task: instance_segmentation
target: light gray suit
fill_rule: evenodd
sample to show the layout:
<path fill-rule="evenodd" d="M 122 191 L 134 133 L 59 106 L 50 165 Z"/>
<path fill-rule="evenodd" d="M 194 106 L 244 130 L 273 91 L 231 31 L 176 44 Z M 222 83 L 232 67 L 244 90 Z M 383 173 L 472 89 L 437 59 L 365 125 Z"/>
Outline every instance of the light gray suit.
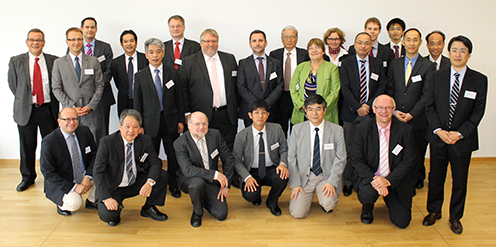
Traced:
<path fill-rule="evenodd" d="M 322 173 L 316 177 L 314 173 L 310 171 L 312 164 L 312 159 L 313 147 L 311 143 L 310 121 L 307 121 L 293 126 L 293 128 L 290 139 L 288 157 L 290 177 L 289 181 L 291 189 L 300 186 L 301 186 L 306 193 L 300 193 L 295 201 L 290 201 L 290 211 L 293 216 L 297 218 L 306 217 L 310 208 L 314 192 L 317 192 L 320 205 L 327 211 L 332 210 L 337 204 L 342 185 L 342 174 L 344 170 L 346 162 L 346 151 L 342 127 L 324 120 L 323 138 L 321 141 L 322 145 L 321 160 Z M 327 198 L 323 194 L 322 189 L 325 183 L 328 183 L 335 187 L 336 196 Z M 323 180 L 319 178 L 323 175 Z"/>
<path fill-rule="evenodd" d="M 87 106 L 92 109 L 86 116 L 80 117 L 80 124 L 89 127 L 97 143 L 101 137 L 101 118 L 96 109 L 102 97 L 104 86 L 102 72 L 97 58 L 82 54 L 81 69 L 81 78 L 79 82 L 70 53 L 65 56 L 55 60 L 52 75 L 52 91 L 63 107 L 82 107 Z"/>

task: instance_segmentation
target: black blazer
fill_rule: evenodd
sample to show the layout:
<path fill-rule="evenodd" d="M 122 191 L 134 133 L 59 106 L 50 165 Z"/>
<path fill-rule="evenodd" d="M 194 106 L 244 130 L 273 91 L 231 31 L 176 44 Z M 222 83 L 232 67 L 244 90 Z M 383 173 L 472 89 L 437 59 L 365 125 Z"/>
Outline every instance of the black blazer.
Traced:
<path fill-rule="evenodd" d="M 240 97 L 239 108 L 239 117 L 246 120 L 249 120 L 248 111 L 248 107 L 251 102 L 256 99 L 263 99 L 270 105 L 271 111 L 269 118 L 273 121 L 277 119 L 277 115 L 279 111 L 279 105 L 277 103 L 284 89 L 284 81 L 281 63 L 280 61 L 267 55 L 265 79 L 265 90 L 262 90 L 260 79 L 253 55 L 251 55 L 246 58 L 239 61 L 237 80 L 237 90 Z"/>
<path fill-rule="evenodd" d="M 357 110 L 361 107 L 360 102 L 360 70 L 357 64 L 357 60 L 356 55 L 352 55 L 342 61 L 340 70 L 341 92 L 343 99 L 340 114 L 340 119 L 347 122 L 353 122 L 358 116 Z M 385 92 L 387 81 L 382 61 L 376 58 L 369 56 L 369 72 L 368 101 L 365 103 L 370 106 L 370 111 L 369 116 L 373 118 L 372 104 L 375 98 Z M 373 74 L 377 75 L 376 79 L 371 78 Z"/>
<path fill-rule="evenodd" d="M 449 131 L 453 130 L 461 133 L 465 137 L 452 146 L 456 152 L 463 153 L 478 150 L 478 126 L 484 114 L 486 103 L 488 81 L 486 76 L 467 67 L 466 73 L 463 79 L 459 97 L 453 119 L 451 129 L 448 128 L 449 114 L 450 85 L 451 67 L 435 72 L 431 84 L 426 103 L 426 113 L 428 121 L 428 127 L 426 133 L 426 138 L 431 144 L 440 147 L 446 145 L 438 136 L 433 133 L 434 130 L 439 128 Z M 475 97 L 470 97 L 467 93 L 471 94 L 471 92 L 475 93 Z"/>
<path fill-rule="evenodd" d="M 129 84 L 127 72 L 126 67 L 127 63 L 125 53 L 113 60 L 110 67 L 111 75 L 113 77 L 115 85 L 118 90 L 118 98 L 117 103 L 118 111 L 119 115 L 125 109 L 124 106 L 127 105 L 128 96 L 129 88 Z M 144 53 L 137 52 L 137 65 L 138 71 L 135 71 L 135 74 L 140 70 L 146 67 L 149 63 Z"/>
<path fill-rule="evenodd" d="M 425 129 L 427 126 L 427 122 L 425 116 L 425 104 L 430 82 L 435 68 L 432 62 L 418 55 L 417 61 L 412 69 L 412 72 L 409 81 L 405 87 L 405 69 L 404 65 L 405 61 L 405 57 L 393 60 L 388 70 L 388 83 L 387 92 L 396 102 L 396 109 L 406 113 L 410 113 L 414 118 L 408 122 L 414 129 Z M 413 81 L 412 78 L 419 79 L 419 81 Z"/>
<path fill-rule="evenodd" d="M 376 58 L 377 58 L 383 61 L 383 62 L 386 61 L 387 63 L 385 67 L 384 65 L 385 68 L 389 67 L 392 60 L 394 60 L 394 54 L 389 46 L 381 45 L 383 44 L 378 43 L 378 50 Z M 356 53 L 356 49 L 355 51 L 354 45 L 351 45 L 348 50 L 349 54 L 349 56 L 357 54 Z M 386 75 L 387 73 L 387 68 L 386 70 Z"/>
<path fill-rule="evenodd" d="M 134 108 L 142 114 L 143 120 L 142 126 L 146 134 L 153 137 L 158 135 L 158 132 L 160 128 L 160 122 L 161 110 L 160 103 L 152 75 L 150 71 L 150 67 L 147 66 L 135 75 Z M 173 68 L 164 65 L 162 68 L 162 95 L 163 111 L 165 126 L 169 134 L 178 134 L 178 123 L 184 123 L 184 112 L 183 99 L 181 89 L 181 83 L 177 71 Z"/>
<path fill-rule="evenodd" d="M 125 163 L 125 146 L 120 131 L 117 131 L 112 134 L 101 139 L 94 166 L 93 177 L 96 188 L 96 197 L 99 201 L 111 198 L 112 193 L 117 189 L 122 180 Z M 152 144 L 151 137 L 147 135 L 143 135 L 139 134 L 134 141 L 133 148 L 137 173 L 147 173 L 149 178 L 158 181 L 162 168 L 162 163 L 155 151 Z"/>
<path fill-rule="evenodd" d="M 441 62 L 439 70 L 441 70 L 446 68 L 450 68 L 451 67 L 451 63 L 449 58 L 448 58 L 443 55 L 441 55 Z M 430 62 L 430 55 L 428 55 L 423 58 L 425 58 L 429 60 Z"/>
<path fill-rule="evenodd" d="M 185 38 L 183 46 L 181 51 L 180 58 L 182 60 L 186 57 L 201 51 L 201 48 L 199 43 L 195 41 L 191 40 L 189 40 Z M 174 51 L 175 47 L 174 43 L 175 41 L 171 39 L 171 40 L 164 42 L 165 48 L 164 53 L 165 51 L 165 54 L 163 60 L 164 64 L 170 67 L 175 68 L 174 59 Z M 178 70 L 181 66 L 183 65 L 178 65 Z"/>
<path fill-rule="evenodd" d="M 306 61 L 310 61 L 309 55 L 307 50 L 301 48 L 295 47 L 296 48 L 297 58 L 297 65 L 301 63 Z M 282 64 L 284 60 L 284 56 L 286 56 L 284 53 L 285 48 L 283 47 L 284 48 L 279 48 L 270 52 L 269 56 L 274 58 L 280 61 L 281 63 Z M 281 66 L 284 67 L 284 65 Z"/>
<path fill-rule="evenodd" d="M 207 115 L 209 121 L 211 120 L 213 103 L 213 93 L 204 56 L 202 52 L 199 52 L 195 54 L 187 57 L 183 61 L 183 66 L 180 68 L 179 73 L 182 83 L 183 93 L 185 100 L 185 112 L 189 112 L 200 111 Z M 237 125 L 238 108 L 236 86 L 237 63 L 234 55 L 225 52 L 217 51 L 223 67 L 225 83 L 225 89 L 227 100 L 227 110 L 232 125 Z"/>
<path fill-rule="evenodd" d="M 400 57 L 400 58 L 405 56 L 406 51 L 404 46 L 405 45 L 401 44 L 401 53 L 399 57 Z M 389 43 L 385 44 L 386 47 L 388 47 L 392 50 L 393 54 L 393 59 L 394 57 L 394 50 L 392 49 L 391 48 L 391 42 L 387 42 Z"/>
<path fill-rule="evenodd" d="M 67 193 L 75 186 L 71 155 L 63 135 L 59 127 L 51 133 L 45 137 L 42 141 L 40 161 L 40 167 L 45 179 L 44 182 L 44 188 L 46 197 L 58 205 L 63 205 L 62 197 Z M 92 134 L 88 127 L 80 125 L 75 132 L 77 137 L 87 176 L 93 176 L 93 168 L 97 151 L 97 147 Z"/>

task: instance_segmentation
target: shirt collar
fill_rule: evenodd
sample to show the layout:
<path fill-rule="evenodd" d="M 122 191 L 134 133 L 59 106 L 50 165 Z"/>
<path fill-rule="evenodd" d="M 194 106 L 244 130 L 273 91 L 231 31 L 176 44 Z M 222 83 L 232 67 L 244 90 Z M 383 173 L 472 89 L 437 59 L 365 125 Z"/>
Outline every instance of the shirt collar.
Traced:
<path fill-rule="evenodd" d="M 132 56 L 128 56 L 125 52 L 124 55 L 125 53 L 126 62 L 128 62 L 130 57 L 134 58 L 133 59 L 133 61 L 135 61 L 137 56 L 137 52 L 136 50 Z"/>
<path fill-rule="evenodd" d="M 263 58 L 266 62 L 267 58 L 266 54 L 261 55 L 263 56 L 258 56 L 254 54 L 252 54 L 255 61 L 256 59 L 257 61 L 258 57 L 263 57 Z"/>
<path fill-rule="evenodd" d="M 359 54 L 356 54 L 356 58 L 359 63 L 360 61 L 361 60 L 365 60 L 366 62 L 367 64 L 369 60 L 369 55 L 367 55 L 365 59 L 360 58 L 358 55 Z"/>
<path fill-rule="evenodd" d="M 264 125 L 263 129 L 260 131 L 254 127 L 253 123 L 251 127 L 252 127 L 253 136 L 255 137 L 260 133 L 258 132 L 262 132 L 266 135 L 267 134 L 266 131 L 266 125 Z"/>
<path fill-rule="evenodd" d="M 282 55 L 287 56 L 286 54 L 289 52 L 291 55 L 296 55 L 296 47 L 294 48 L 290 51 L 288 51 L 285 47 L 284 50 L 284 54 Z"/>
<path fill-rule="evenodd" d="M 94 40 L 89 43 L 90 45 L 91 43 L 91 46 L 94 50 L 95 44 L 96 39 L 92 39 Z M 83 39 L 84 41 L 84 47 L 86 47 L 88 43 Z"/>
<path fill-rule="evenodd" d="M 59 127 L 60 130 L 64 137 L 64 139 L 70 138 L 68 137 L 71 136 L 73 134 L 75 134 L 75 132 L 74 132 L 71 134 L 67 133 L 64 131 Z"/>
<path fill-rule="evenodd" d="M 386 132 L 390 130 L 391 126 L 391 124 L 392 120 L 391 120 L 388 125 L 387 125 L 385 129 L 386 129 Z M 379 131 L 382 129 L 383 129 L 383 127 L 379 125 L 379 124 L 376 120 L 377 127 Z"/>
<path fill-rule="evenodd" d="M 157 68 L 156 68 L 151 64 L 149 64 L 149 67 L 152 73 L 155 73 L 155 69 L 158 69 L 160 74 L 161 71 L 162 73 L 163 63 Z"/>
<path fill-rule="evenodd" d="M 31 52 L 28 52 L 29 56 L 29 59 L 34 61 L 36 59 L 34 58 L 39 58 L 41 61 L 44 57 L 43 52 L 38 56 L 33 55 Z"/>
<path fill-rule="evenodd" d="M 460 71 L 460 72 L 455 71 L 452 66 L 451 69 L 451 77 L 453 77 L 455 73 L 459 73 L 459 75 L 460 73 L 459 78 L 463 78 L 466 72 L 467 68 L 467 66 L 466 66 L 461 70 Z"/>
<path fill-rule="evenodd" d="M 203 55 L 206 62 L 208 62 L 208 61 L 211 57 L 202 52 Z M 218 54 L 217 52 L 213 55 L 215 56 L 211 56 L 215 59 L 213 60 L 219 60 L 220 62 L 220 59 Z"/>
<path fill-rule="evenodd" d="M 179 45 L 184 45 L 184 42 L 185 38 L 184 37 L 182 38 L 178 41 L 177 41 L 173 39 L 172 38 L 173 46 L 175 46 L 175 43 L 178 42 L 181 44 Z"/>

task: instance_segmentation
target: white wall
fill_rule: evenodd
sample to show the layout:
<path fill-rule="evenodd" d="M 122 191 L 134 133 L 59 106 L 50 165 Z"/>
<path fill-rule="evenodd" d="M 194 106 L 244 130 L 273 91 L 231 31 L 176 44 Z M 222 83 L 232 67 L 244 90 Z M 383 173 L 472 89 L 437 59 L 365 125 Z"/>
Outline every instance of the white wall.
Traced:
<path fill-rule="evenodd" d="M 364 0 L 344 1 L 316 0 L 312 1 L 292 0 L 266 1 L 226 1 L 222 0 L 200 1 L 187 0 L 177 1 L 144 1 L 126 0 L 114 1 L 96 0 L 76 1 L 49 0 L 41 1 L 27 0 L 5 1 L 0 2 L 0 21 L 4 35 L 0 41 L 0 74 L 4 79 L 4 83 L 0 84 L 0 105 L 5 106 L 0 109 L 2 136 L 0 140 L 0 159 L 19 159 L 18 136 L 17 127 L 12 117 L 13 102 L 14 98 L 9 89 L 7 81 L 8 62 L 10 57 L 28 51 L 25 41 L 28 30 L 37 27 L 44 31 L 46 38 L 45 52 L 60 56 L 64 55 L 67 47 L 65 43 L 65 31 L 70 27 L 79 27 L 82 19 L 90 15 L 97 19 L 99 28 L 97 38 L 110 43 L 116 57 L 123 53 L 119 43 L 119 34 L 126 29 L 132 29 L 138 34 L 140 51 L 144 51 L 143 44 L 146 39 L 154 37 L 164 40 L 170 39 L 166 20 L 172 15 L 180 13 L 186 20 L 186 37 L 196 40 L 205 28 L 215 28 L 220 36 L 219 50 L 233 53 L 238 60 L 247 56 L 251 53 L 248 43 L 249 33 L 256 28 L 266 32 L 268 43 L 267 52 L 281 46 L 280 33 L 283 26 L 291 24 L 299 29 L 299 46 L 306 47 L 306 43 L 310 38 L 317 37 L 321 38 L 326 29 L 337 26 L 345 32 L 347 40 L 345 48 L 351 44 L 356 33 L 363 30 L 363 23 L 369 16 L 377 16 L 382 22 L 384 28 L 378 40 L 383 43 L 389 42 L 385 26 L 391 18 L 400 17 L 407 23 L 407 27 L 417 27 L 425 35 L 435 29 L 442 30 L 449 38 L 461 34 L 465 35 L 471 39 L 474 45 L 474 50 L 468 66 L 482 72 L 490 78 L 496 75 L 496 70 L 490 69 L 492 55 L 486 55 L 496 39 L 493 22 L 489 23 L 486 19 L 490 19 L 494 12 L 496 5 L 493 1 L 473 0 L 469 2 L 457 0 L 369 1 Z M 496 151 L 492 146 L 496 130 L 492 126 L 496 119 L 495 103 L 493 98 L 496 92 L 489 90 L 486 113 L 480 126 L 480 150 L 473 155 L 477 157 L 487 157 L 496 156 Z M 111 132 L 117 129 L 116 104 L 111 111 Z M 428 54 L 424 41 L 419 52 L 424 55 Z"/>

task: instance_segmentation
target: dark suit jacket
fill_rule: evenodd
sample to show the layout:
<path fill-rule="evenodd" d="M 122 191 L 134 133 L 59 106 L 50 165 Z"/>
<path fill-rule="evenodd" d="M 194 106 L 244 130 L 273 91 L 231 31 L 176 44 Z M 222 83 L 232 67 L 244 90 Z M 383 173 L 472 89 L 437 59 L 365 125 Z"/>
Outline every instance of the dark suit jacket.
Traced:
<path fill-rule="evenodd" d="M 405 57 L 399 58 L 392 61 L 388 70 L 388 85 L 387 92 L 396 102 L 396 109 L 406 113 L 410 113 L 414 118 L 408 122 L 414 129 L 425 129 L 427 126 L 427 122 L 425 116 L 425 103 L 429 86 L 435 67 L 429 60 L 419 56 L 414 66 L 409 81 L 405 87 L 405 69 L 404 65 L 405 61 Z M 412 78 L 419 78 L 416 76 L 420 76 L 420 81 L 413 82 Z"/>
<path fill-rule="evenodd" d="M 405 56 L 406 51 L 404 46 L 405 45 L 401 44 L 401 53 L 399 57 L 400 57 L 400 58 Z M 394 57 L 394 51 L 395 50 L 391 49 L 391 42 L 387 42 L 389 43 L 385 44 L 385 46 L 390 48 L 393 52 L 393 59 Z"/>
<path fill-rule="evenodd" d="M 203 163 L 201 155 L 194 140 L 189 131 L 186 132 L 174 141 L 174 147 L 178 163 L 180 167 L 178 182 L 179 188 L 181 187 L 185 179 L 189 177 L 198 177 L 210 182 L 213 182 L 215 171 L 219 170 L 218 165 L 219 155 L 222 161 L 223 174 L 229 179 L 232 177 L 234 166 L 234 159 L 231 152 L 222 137 L 219 130 L 215 129 L 209 129 L 206 135 L 205 135 L 208 153 L 209 167 L 211 169 L 205 169 Z M 216 152 L 217 154 L 213 157 Z"/>
<path fill-rule="evenodd" d="M 201 51 L 201 48 L 199 43 L 195 41 L 191 40 L 189 40 L 185 38 L 183 46 L 181 51 L 180 58 L 182 60 L 186 57 Z M 164 42 L 165 48 L 165 55 L 163 60 L 164 64 L 168 66 L 169 67 L 175 68 L 174 49 L 175 49 L 174 40 L 171 39 L 171 40 Z M 181 66 L 183 65 L 178 65 L 178 70 Z"/>
<path fill-rule="evenodd" d="M 301 48 L 295 47 L 296 48 L 297 58 L 297 65 L 303 62 L 311 60 L 310 59 L 307 50 Z M 280 61 L 281 63 L 282 64 L 284 60 L 284 56 L 286 56 L 284 53 L 284 46 L 283 48 L 279 48 L 270 52 L 269 56 L 274 58 Z M 284 65 L 281 66 L 284 67 Z"/>
<path fill-rule="evenodd" d="M 435 72 L 432 81 L 426 103 L 426 113 L 428 121 L 428 127 L 426 133 L 426 137 L 427 141 L 434 145 L 441 147 L 446 145 L 437 135 L 433 134 L 434 130 L 440 128 L 448 131 L 452 130 L 460 132 L 465 137 L 452 146 L 458 153 L 471 152 L 478 149 L 478 126 L 484 114 L 486 104 L 487 90 L 487 77 L 482 74 L 467 67 L 466 73 L 463 79 L 459 97 L 453 119 L 451 129 L 448 128 L 449 114 L 450 87 L 451 67 Z M 468 97 L 467 93 L 473 92 L 476 93 L 475 98 Z"/>
<path fill-rule="evenodd" d="M 46 197 L 58 205 L 63 205 L 62 197 L 67 193 L 75 186 L 71 155 L 63 135 L 60 128 L 57 128 L 43 139 L 42 143 L 40 161 L 40 167 L 45 179 L 44 182 Z M 93 176 L 93 168 L 97 151 L 97 147 L 92 134 L 88 127 L 80 125 L 75 131 L 86 171 L 86 175 Z"/>
<path fill-rule="evenodd" d="M 140 112 L 143 117 L 143 122 L 142 127 L 144 128 L 145 134 L 152 136 L 152 137 L 157 136 L 160 128 L 160 122 L 161 110 L 160 103 L 150 69 L 151 67 L 147 66 L 139 72 L 135 74 L 134 109 Z M 171 67 L 163 66 L 162 73 L 162 98 L 164 119 L 167 131 L 171 134 L 178 134 L 178 122 L 184 123 L 184 112 L 183 99 L 180 85 L 181 83 L 177 71 Z"/>
<path fill-rule="evenodd" d="M 125 108 L 123 106 L 127 104 L 129 88 L 129 82 L 126 68 L 128 61 L 124 61 L 127 59 L 124 53 L 122 55 L 114 59 L 111 64 L 110 68 L 111 74 L 114 80 L 115 85 L 118 90 L 118 111 L 119 115 Z M 135 74 L 140 70 L 146 67 L 149 63 L 144 53 L 137 52 L 137 65 L 138 71 L 134 71 Z"/>
<path fill-rule="evenodd" d="M 415 142 L 411 126 L 400 121 L 393 117 L 390 130 L 389 149 L 389 158 L 390 174 L 385 178 L 391 183 L 391 187 L 394 188 L 401 184 L 409 186 L 412 184 L 408 175 L 413 166 L 413 161 L 415 157 Z M 378 131 L 376 119 L 372 118 L 361 123 L 356 126 L 356 132 L 353 145 L 353 150 L 351 150 L 352 160 L 352 164 L 357 176 L 366 181 L 373 181 L 374 173 L 378 170 L 380 154 L 379 152 L 380 148 Z M 395 155 L 392 151 L 400 146 L 403 148 Z"/>
<path fill-rule="evenodd" d="M 111 194 L 117 189 L 122 180 L 125 164 L 125 146 L 120 131 L 117 131 L 112 134 L 101 139 L 94 166 L 93 176 L 96 189 L 96 198 L 100 200 L 111 198 Z M 143 135 L 139 134 L 134 141 L 133 148 L 137 173 L 147 173 L 149 178 L 155 181 L 159 179 L 162 168 L 162 163 L 155 151 L 152 144 L 151 137 L 147 135 Z M 145 154 L 147 158 L 143 158 Z"/>
<path fill-rule="evenodd" d="M 448 58 L 443 55 L 441 55 L 441 62 L 439 70 L 446 69 L 444 68 L 449 68 L 451 67 L 451 63 L 449 58 Z M 425 58 L 430 61 L 430 55 L 428 55 L 423 58 Z"/>
<path fill-rule="evenodd" d="M 189 112 L 200 111 L 206 114 L 209 120 L 211 120 L 213 103 L 213 93 L 203 53 L 199 52 L 195 54 L 187 57 L 183 61 L 183 65 L 179 71 L 183 90 L 183 95 L 185 99 L 185 112 Z M 223 67 L 225 83 L 225 88 L 227 100 L 227 110 L 232 125 L 237 125 L 238 108 L 236 86 L 236 78 L 237 64 L 234 55 L 225 52 L 217 51 Z"/>
<path fill-rule="evenodd" d="M 269 118 L 273 120 L 278 119 L 277 115 L 279 111 L 279 106 L 277 103 L 284 89 L 284 82 L 281 63 L 280 61 L 271 57 L 267 56 L 265 78 L 265 90 L 262 90 L 260 79 L 253 55 L 251 55 L 246 58 L 239 61 L 237 80 L 237 90 L 240 97 L 239 108 L 239 117 L 247 120 L 249 119 L 248 112 L 248 107 L 251 102 L 256 99 L 263 99 L 270 105 L 271 111 Z"/>
<path fill-rule="evenodd" d="M 357 64 L 357 60 L 356 55 L 352 55 L 342 61 L 340 71 L 341 93 L 343 97 L 343 101 L 340 113 L 340 119 L 347 122 L 353 122 L 358 116 L 357 110 L 361 107 L 360 102 L 360 69 Z M 387 81 L 382 61 L 376 58 L 369 56 L 369 71 L 368 100 L 366 103 L 370 108 L 369 116 L 373 118 L 372 104 L 375 98 L 385 92 Z M 377 75 L 378 79 L 373 79 L 371 78 L 373 74 Z"/>
<path fill-rule="evenodd" d="M 378 46 L 378 50 L 376 58 L 377 58 L 383 61 L 387 61 L 387 66 L 383 66 L 386 68 L 390 66 L 391 61 L 395 60 L 394 59 L 394 54 L 390 48 L 389 46 L 386 46 L 379 43 Z M 354 55 L 356 55 L 356 51 L 353 44 L 348 48 L 349 56 Z M 386 75 L 387 73 L 387 68 L 386 70 Z"/>
<path fill-rule="evenodd" d="M 32 89 L 29 68 L 29 53 L 24 53 L 17 56 L 12 57 L 9 62 L 8 79 L 9 87 L 15 97 L 14 104 L 14 119 L 17 124 L 24 127 L 28 122 L 31 116 L 32 104 Z M 49 78 L 48 78 L 50 86 L 50 99 L 52 111 L 56 120 L 59 109 L 59 103 L 58 101 L 52 92 L 51 88 L 52 80 L 51 81 L 53 64 L 57 57 L 49 54 L 43 53 L 47 68 Z"/>

